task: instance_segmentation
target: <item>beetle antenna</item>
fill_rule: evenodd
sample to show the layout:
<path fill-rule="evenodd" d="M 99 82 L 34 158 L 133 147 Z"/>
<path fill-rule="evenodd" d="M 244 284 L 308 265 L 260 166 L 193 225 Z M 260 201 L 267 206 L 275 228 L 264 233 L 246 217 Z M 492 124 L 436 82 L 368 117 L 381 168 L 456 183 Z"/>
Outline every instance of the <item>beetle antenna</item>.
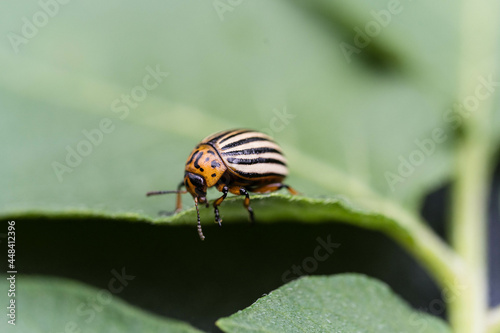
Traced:
<path fill-rule="evenodd" d="M 203 235 L 200 218 L 198 206 L 198 200 L 196 196 L 194 199 L 196 211 L 197 213 L 197 228 L 199 236 L 202 241 L 205 239 L 205 236 Z"/>
<path fill-rule="evenodd" d="M 153 191 L 146 193 L 146 196 L 158 195 L 167 194 L 184 194 L 188 192 L 185 189 L 184 191 L 178 190 L 172 190 L 170 191 Z"/>

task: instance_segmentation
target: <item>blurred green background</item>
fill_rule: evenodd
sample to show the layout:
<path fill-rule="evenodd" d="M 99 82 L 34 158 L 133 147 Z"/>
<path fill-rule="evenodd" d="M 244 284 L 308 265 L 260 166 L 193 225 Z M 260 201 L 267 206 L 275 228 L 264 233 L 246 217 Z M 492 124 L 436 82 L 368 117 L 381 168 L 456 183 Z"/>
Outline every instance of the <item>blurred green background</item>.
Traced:
<path fill-rule="evenodd" d="M 0 169 L 0 215 L 5 219 L 15 216 L 20 227 L 18 249 L 24 273 L 65 276 L 101 287 L 109 280 L 109 271 L 124 266 L 137 276 L 137 282 L 119 296 L 137 306 L 214 331 L 213 321 L 251 304 L 257 297 L 281 285 L 281 272 L 314 250 L 316 237 L 332 234 L 343 252 L 323 265 L 315 274 L 360 271 L 390 282 L 392 287 L 415 306 L 425 307 L 439 294 L 425 273 L 400 249 L 380 235 L 346 226 L 329 225 L 311 226 L 292 222 L 247 229 L 246 222 L 215 229 L 207 213 L 205 221 L 213 243 L 200 245 L 192 224 L 188 227 L 137 225 L 122 220 L 125 215 L 152 221 L 160 210 L 174 208 L 174 197 L 145 199 L 148 190 L 174 189 L 182 179 L 184 162 L 198 141 L 216 131 L 240 126 L 268 132 L 282 145 L 289 162 L 290 175 L 287 182 L 308 197 L 346 198 L 356 205 L 369 189 L 439 224 L 436 229 L 444 234 L 446 190 L 424 203 L 425 197 L 446 185 L 453 169 L 452 157 L 456 134 L 449 119 L 457 90 L 460 21 L 457 1 L 400 1 L 395 14 L 389 11 L 391 1 L 219 1 L 210 2 L 162 1 L 96 1 L 43 2 L 29 1 L 0 3 L 0 134 L 2 158 Z M 387 180 L 387 171 L 397 175 L 400 164 L 421 149 L 417 143 L 430 139 L 436 129 L 442 129 L 445 141 L 434 146 L 404 179 L 391 187 Z M 68 149 L 84 149 L 85 131 L 94 133 L 97 142 L 75 167 L 67 165 Z M 345 54 L 347 44 L 355 47 L 361 32 L 371 27 L 379 27 L 354 54 Z M 161 73 L 157 87 L 143 90 L 145 77 L 158 68 Z M 101 136 L 95 134 L 103 119 L 109 119 L 113 130 Z M 500 129 L 500 115 L 496 112 L 493 126 Z M 126 95 L 136 96 L 126 107 Z M 185 205 L 192 207 L 192 199 L 184 197 Z M 55 169 L 67 166 L 58 177 Z M 99 214 L 95 219 L 79 214 Z"/>
<path fill-rule="evenodd" d="M 361 52 L 345 56 L 340 43 L 355 45 L 355 27 L 361 28 L 374 19 L 370 10 L 387 10 L 387 2 L 352 2 L 341 4 L 324 1 L 245 2 L 222 14 L 222 21 L 212 3 L 160 2 L 71 2 L 59 6 L 58 11 L 25 45 L 8 33 L 22 36 L 23 16 L 29 19 L 42 8 L 36 1 L 5 4 L 1 26 L 4 37 L 1 50 L 2 140 L 7 157 L 2 169 L 2 188 L 1 207 L 3 211 L 31 209 L 56 210 L 73 207 L 154 214 L 157 203 L 142 197 L 144 191 L 175 187 L 183 176 L 182 164 L 198 141 L 213 132 L 233 127 L 270 129 L 276 110 L 282 115 L 285 110 L 292 118 L 277 121 L 273 135 L 283 146 L 290 160 L 290 182 L 307 195 L 342 193 L 349 184 L 338 184 L 334 177 L 337 170 L 369 185 L 381 193 L 413 206 L 423 192 L 443 178 L 450 166 L 446 151 L 452 140 L 444 143 L 406 180 L 391 190 L 384 176 L 385 171 L 397 172 L 400 154 L 406 158 L 417 147 L 413 140 L 430 137 L 433 129 L 444 125 L 443 115 L 454 99 L 457 64 L 457 46 L 456 11 L 452 3 L 445 4 L 401 2 L 400 9 Z M 71 173 L 64 173 L 60 183 L 51 165 L 55 161 L 64 164 L 67 153 L 66 146 L 76 149 L 78 143 L 86 139 L 82 131 L 96 129 L 103 118 L 112 119 L 114 128 Z M 123 112 L 114 110 L 125 105 L 120 99 L 142 84 L 148 68 L 157 68 L 170 74 L 122 119 Z M 331 175 L 324 174 L 309 163 L 311 159 L 320 162 Z M 427 23 L 421 26 L 423 14 Z"/>

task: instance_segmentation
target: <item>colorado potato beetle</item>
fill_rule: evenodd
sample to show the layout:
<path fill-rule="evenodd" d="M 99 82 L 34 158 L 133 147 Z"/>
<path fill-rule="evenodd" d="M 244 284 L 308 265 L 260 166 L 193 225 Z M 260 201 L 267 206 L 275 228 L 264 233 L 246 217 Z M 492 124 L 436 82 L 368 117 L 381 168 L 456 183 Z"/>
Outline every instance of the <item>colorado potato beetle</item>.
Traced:
<path fill-rule="evenodd" d="M 177 193 L 176 208 L 175 212 L 179 212 L 182 208 L 181 194 L 190 193 L 193 197 L 197 213 L 197 228 L 200 239 L 204 240 L 199 213 L 198 204 L 205 204 L 209 207 L 206 195 L 208 188 L 215 186 L 223 195 L 213 202 L 215 217 L 215 222 L 221 225 L 221 220 L 218 207 L 226 197 L 228 193 L 245 196 L 243 203 L 249 214 L 250 221 L 254 223 L 254 214 L 250 204 L 249 192 L 262 193 L 270 193 L 285 187 L 292 195 L 298 194 L 295 190 L 282 182 L 288 173 L 287 162 L 280 147 L 266 134 L 246 129 L 235 129 L 216 133 L 205 138 L 197 145 L 189 156 L 185 165 L 185 171 L 184 180 L 178 186 L 177 190 L 148 192 L 147 196 L 172 193 Z M 181 190 L 183 186 L 187 190 Z"/>

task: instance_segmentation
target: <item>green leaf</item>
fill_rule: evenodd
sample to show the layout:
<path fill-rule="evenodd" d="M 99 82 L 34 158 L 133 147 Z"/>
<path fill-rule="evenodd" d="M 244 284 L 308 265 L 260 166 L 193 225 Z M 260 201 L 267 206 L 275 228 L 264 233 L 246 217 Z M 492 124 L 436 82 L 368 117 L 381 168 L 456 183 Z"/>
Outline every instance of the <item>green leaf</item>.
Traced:
<path fill-rule="evenodd" d="M 185 160 L 198 141 L 212 132 L 233 127 L 244 127 L 270 131 L 288 156 L 290 172 L 287 182 L 301 192 L 305 198 L 274 197 L 270 200 L 253 199 L 257 221 L 342 221 L 390 232 L 438 276 L 449 276 L 458 262 L 443 243 L 426 229 L 417 213 L 424 196 L 450 177 L 454 137 L 449 123 L 442 118 L 454 97 L 457 24 L 448 17 L 456 13 L 455 3 L 440 5 L 438 12 L 428 12 L 433 1 L 410 2 L 371 43 L 348 61 L 342 50 L 342 43 L 354 43 L 353 29 L 372 20 L 370 10 L 383 10 L 387 3 L 351 2 L 339 6 L 327 2 L 247 1 L 226 14 L 222 22 L 212 3 L 158 2 L 147 6 L 131 1 L 102 4 L 94 0 L 86 3 L 69 2 L 16 53 L 9 43 L 0 45 L 0 62 L 5 66 L 0 79 L 0 147 L 9 158 L 0 164 L 0 189 L 0 217 L 63 217 L 67 221 L 93 216 L 175 224 L 195 223 L 192 209 L 172 218 L 158 219 L 157 211 L 173 209 L 175 197 L 145 198 L 147 190 L 174 189 L 182 179 Z M 20 2 L 4 10 L 9 17 L 0 21 L 0 34 L 22 33 L 23 17 L 37 9 Z M 220 207 L 225 223 L 248 221 L 240 202 L 226 202 Z M 135 94 L 157 68 L 161 73 L 156 87 L 130 105 L 122 97 Z M 212 223 L 214 215 L 203 209 L 202 223 Z M 445 141 L 438 143 L 432 137 L 437 128 Z M 185 206 L 193 207 L 192 197 L 184 196 Z M 394 184 L 387 180 L 388 172 L 399 178 Z M 221 194 L 211 191 L 209 200 Z M 425 14 L 426 26 L 418 24 Z M 402 176 L 401 165 L 408 170 Z M 412 33 L 401 35 L 401 29 Z M 408 164 L 416 156 L 421 159 Z"/>
<path fill-rule="evenodd" d="M 21 58 L 7 48 L 0 48 L 0 59 L 7 71 L 0 79 L 0 92 L 3 103 L 0 142 L 11 157 L 0 166 L 0 186 L 9 190 L 0 193 L 0 211 L 2 216 L 43 213 L 56 216 L 62 212 L 116 216 L 132 215 L 144 220 L 157 220 L 157 211 L 173 209 L 174 197 L 147 198 L 143 195 L 150 190 L 175 188 L 182 178 L 184 161 L 200 139 L 213 132 L 232 127 L 247 127 L 272 131 L 289 159 L 290 175 L 287 182 L 309 198 L 325 197 L 334 200 L 340 195 L 348 200 L 350 209 L 389 218 L 407 230 L 421 221 L 415 215 L 423 196 L 449 176 L 452 134 L 448 133 L 440 112 L 449 104 L 451 90 L 440 95 L 420 83 L 421 77 L 390 62 L 378 72 L 362 58 L 354 58 L 349 64 L 339 46 L 343 42 L 353 43 L 352 36 L 345 36 L 346 24 L 358 25 L 363 18 L 354 16 L 349 23 L 339 16 L 330 17 L 332 25 L 318 23 L 319 7 L 307 10 L 299 3 L 258 1 L 241 5 L 221 23 L 211 4 L 205 3 L 207 11 L 183 1 L 174 6 L 162 2 L 145 15 L 135 15 L 144 8 L 133 2 L 120 4 L 120 22 L 133 17 L 137 25 L 119 25 L 121 34 L 110 36 L 117 23 L 112 9 L 99 16 L 101 5 L 71 3 L 36 37 L 23 46 Z M 121 98 L 141 84 L 148 73 L 157 67 L 168 74 L 138 105 L 127 107 Z M 453 79 L 454 65 L 437 62 L 425 72 L 442 87 Z M 425 159 L 392 185 L 387 180 L 387 171 L 398 177 L 400 163 L 406 164 L 414 151 Z M 436 127 L 443 128 L 447 141 L 441 144 L 431 143 L 430 151 L 425 155 L 414 141 L 429 142 Z M 265 205 L 256 215 L 272 216 L 289 208 L 292 202 L 279 207 Z M 417 8 L 424 10 L 427 6 L 412 3 L 414 9 L 404 11 L 392 21 L 400 27 Z M 100 136 L 97 129 L 105 118 L 110 118 L 114 131 Z M 430 25 L 419 29 L 412 42 L 420 42 L 422 37 L 432 35 Z M 404 54 L 390 48 L 395 42 L 384 43 L 387 34 L 381 34 L 377 48 Z M 74 24 L 86 17 L 99 17 L 93 26 Z M 442 26 L 438 16 L 433 23 L 451 36 L 455 33 L 451 26 Z M 16 29 L 16 21 L 8 20 L 1 23 L 5 32 Z M 9 10 L 21 16 L 25 8 L 19 4 Z M 221 209 L 227 221 L 233 219 L 228 209 L 224 203 Z M 368 46 L 362 53 L 374 62 L 373 50 Z M 444 46 L 434 53 L 453 55 L 453 51 Z M 88 148 L 88 156 L 75 157 L 73 152 Z M 43 56 L 48 42 L 52 43 L 52 56 Z M 180 39 L 175 26 L 187 26 Z M 307 221 L 309 216 L 298 213 L 294 220 Z M 358 5 L 343 10 L 357 13 Z M 433 77 L 435 66 L 440 68 L 440 75 Z M 184 202 L 192 208 L 192 200 L 186 196 Z M 335 20 L 341 20 L 342 28 L 335 28 Z M 87 60 L 83 63 L 74 61 L 75 56 Z M 112 40 L 114 48 L 102 48 Z M 216 198 L 219 194 L 212 191 L 208 198 Z M 180 217 L 171 221 L 177 223 L 185 220 Z M 65 30 L 70 39 L 59 34 Z M 398 28 L 391 24 L 386 31 Z M 91 145 L 88 133 L 96 143 Z M 154 40 L 142 36 L 158 36 Z"/>
<path fill-rule="evenodd" d="M 357 274 L 344 274 L 333 276 L 326 276 L 304 277 L 289 283 L 261 298 L 247 308 L 229 317 L 218 320 L 217 325 L 226 332 L 236 332 L 240 333 L 253 332 L 336 332 L 351 333 L 364 332 L 368 333 L 417 332 L 441 333 L 451 332 L 448 326 L 440 319 L 411 309 L 407 304 L 391 291 L 389 287 L 380 281 Z"/>
<path fill-rule="evenodd" d="M 23 34 L 24 25 L 42 8 L 28 2 L 0 3 L 0 35 L 7 36 L 0 45 L 0 148 L 4 157 L 0 169 L 0 218 L 47 218 L 42 224 L 61 218 L 66 223 L 92 216 L 109 220 L 195 225 L 192 197 L 184 196 L 185 212 L 169 218 L 158 218 L 158 211 L 173 209 L 175 197 L 145 198 L 147 190 L 174 189 L 182 179 L 185 160 L 198 141 L 212 132 L 240 126 L 271 132 L 288 157 L 290 172 L 287 182 L 303 194 L 297 198 L 277 194 L 271 197 L 255 196 L 252 200 L 258 223 L 293 221 L 303 223 L 340 221 L 388 232 L 417 256 L 443 282 L 460 264 L 444 243 L 427 229 L 418 213 L 424 196 L 451 178 L 455 138 L 452 124 L 446 117 L 456 96 L 458 49 L 457 3 L 428 1 L 402 2 L 402 10 L 359 52 L 347 59 L 340 46 L 354 43 L 357 29 L 374 20 L 373 13 L 386 10 L 388 2 L 359 0 L 340 3 L 329 1 L 246 1 L 225 13 L 223 21 L 211 1 L 198 4 L 182 1 L 140 3 L 132 1 L 92 1 L 62 3 L 55 14 L 16 50 L 8 36 Z M 225 223 L 247 223 L 247 215 L 239 200 L 230 199 L 220 207 Z M 169 73 L 159 77 L 157 86 L 131 104 L 124 103 L 123 96 L 136 93 L 155 69 Z M 203 208 L 202 224 L 213 223 L 213 213 Z M 443 141 L 433 139 L 437 129 Z M 209 200 L 221 194 L 210 191 Z M 99 127 L 110 127 L 107 134 Z M 498 111 L 495 126 L 500 126 Z"/>
<path fill-rule="evenodd" d="M 439 282 L 445 281 L 455 271 L 460 269 L 460 264 L 448 248 L 416 218 L 400 210 L 390 202 L 381 201 L 367 202 L 366 205 L 380 204 L 387 214 L 381 214 L 372 209 L 363 208 L 355 205 L 349 200 L 343 197 L 324 199 L 317 199 L 299 196 L 293 196 L 273 193 L 269 195 L 257 195 L 252 197 L 252 205 L 259 223 L 295 222 L 320 223 L 325 221 L 346 223 L 369 229 L 382 231 L 391 236 L 398 241 L 426 265 L 436 276 Z M 36 211 L 28 214 L 22 213 L 8 215 L 14 219 L 45 217 L 62 220 L 107 217 L 121 221 L 147 222 L 151 223 L 164 224 L 192 225 L 194 232 L 196 224 L 196 209 L 191 208 L 173 216 L 152 219 L 135 213 L 119 213 L 111 215 L 106 212 L 94 212 L 70 210 L 47 214 L 42 211 Z M 248 214 L 243 207 L 241 198 L 228 198 L 223 205 L 222 217 L 225 223 L 240 223 L 244 221 L 248 224 Z M 204 225 L 213 224 L 213 210 L 201 208 L 200 215 Z"/>
<path fill-rule="evenodd" d="M 90 287 L 81 283 L 65 279 L 36 276 L 28 277 L 21 277 L 17 274 L 15 282 L 15 296 L 7 301 L 15 299 L 15 326 L 8 323 L 4 317 L 0 324 L 0 331 L 5 332 L 80 332 L 84 333 L 93 332 L 125 332 L 169 332 L 200 333 L 201 331 L 183 322 L 150 314 L 133 307 L 121 300 L 109 290 Z M 2 275 L 0 281 L 0 288 L 6 292 L 9 288 L 8 276 Z M 6 305 L 6 297 L 4 298 L 3 305 Z"/>
<path fill-rule="evenodd" d="M 443 17 L 456 11 L 453 3 L 434 13 L 427 10 L 431 2 L 410 3 L 372 43 L 348 63 L 339 46 L 342 42 L 353 44 L 353 29 L 370 19 L 370 9 L 384 9 L 386 2 L 345 4 L 322 11 L 328 4 L 319 0 L 306 9 L 304 3 L 256 1 L 240 5 L 221 22 L 212 4 L 159 3 L 147 8 L 147 15 L 137 15 L 144 7 L 133 2 L 109 4 L 104 8 L 97 2 L 69 3 L 16 54 L 8 43 L 0 46 L 0 60 L 5 70 L 0 80 L 1 109 L 0 144 L 10 158 L 0 166 L 0 186 L 10 190 L 0 193 L 0 211 L 7 213 L 40 210 L 51 213 L 71 209 L 106 212 L 111 215 L 118 212 L 133 212 L 152 219 L 165 206 L 143 196 L 146 191 L 157 189 L 174 189 L 181 180 L 185 160 L 198 141 L 212 132 L 233 127 L 246 127 L 271 130 L 289 158 L 290 174 L 289 183 L 308 196 L 345 194 L 355 203 L 373 192 L 413 210 L 417 210 L 422 197 L 449 176 L 452 136 L 441 116 L 451 100 L 455 75 L 453 38 L 456 34 L 453 23 L 442 24 Z M 397 175 L 401 157 L 407 161 L 411 153 L 419 149 L 414 141 L 430 139 L 436 127 L 443 128 L 448 140 L 435 146 L 422 163 L 391 187 L 386 178 L 386 171 Z M 141 84 L 149 68 L 157 67 L 170 74 L 135 107 L 128 107 L 128 115 L 111 107 L 116 100 L 120 108 L 127 107 L 119 98 Z M 68 148 L 77 151 L 89 141 L 82 131 L 95 132 L 103 118 L 110 118 L 115 129 L 101 138 L 96 134 L 89 156 L 73 157 L 76 166 L 67 164 Z M 35 10 L 20 2 L 8 8 L 9 18 L 0 22 L 0 33 L 20 32 L 23 21 L 17 19 Z M 371 67 L 377 56 L 372 48 L 405 60 L 402 64 L 388 60 L 384 68 Z M 418 13 L 425 13 L 427 23 L 401 39 L 397 32 L 410 22 L 421 22 Z M 55 171 L 53 162 L 68 166 L 71 172 Z M 321 13 L 335 14 L 326 22 L 317 20 Z M 445 35 L 449 44 L 436 43 L 434 39 Z M 78 24 L 88 17 L 96 18 L 94 24 Z M 436 85 L 445 90 L 438 94 L 433 90 Z M 133 25 L 122 25 L 123 20 L 135 21 Z M 174 198 L 163 200 L 172 207 Z"/>

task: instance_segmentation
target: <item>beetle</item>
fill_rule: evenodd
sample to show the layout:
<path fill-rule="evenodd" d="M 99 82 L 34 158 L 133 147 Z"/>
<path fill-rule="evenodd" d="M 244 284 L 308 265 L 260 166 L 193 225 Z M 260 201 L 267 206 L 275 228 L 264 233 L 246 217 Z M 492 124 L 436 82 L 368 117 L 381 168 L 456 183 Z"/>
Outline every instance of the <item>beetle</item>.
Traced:
<path fill-rule="evenodd" d="M 254 214 L 250 204 L 249 192 L 262 193 L 270 193 L 285 188 L 293 195 L 298 194 L 295 190 L 282 182 L 288 174 L 287 161 L 280 148 L 270 137 L 263 133 L 248 129 L 235 129 L 219 132 L 211 135 L 202 140 L 194 149 L 189 156 L 185 165 L 185 173 L 183 181 L 179 184 L 177 190 L 167 191 L 153 191 L 146 194 L 148 196 L 173 193 L 177 194 L 175 214 L 182 209 L 181 194 L 190 193 L 193 197 L 197 214 L 197 228 L 200 239 L 204 240 L 199 213 L 198 204 L 205 204 L 210 207 L 206 197 L 207 189 L 215 186 L 223 195 L 213 202 L 215 222 L 221 225 L 222 220 L 219 213 L 219 207 L 229 193 L 246 196 L 243 203 L 249 214 L 250 221 L 254 223 Z M 181 190 L 184 186 L 187 190 Z"/>

